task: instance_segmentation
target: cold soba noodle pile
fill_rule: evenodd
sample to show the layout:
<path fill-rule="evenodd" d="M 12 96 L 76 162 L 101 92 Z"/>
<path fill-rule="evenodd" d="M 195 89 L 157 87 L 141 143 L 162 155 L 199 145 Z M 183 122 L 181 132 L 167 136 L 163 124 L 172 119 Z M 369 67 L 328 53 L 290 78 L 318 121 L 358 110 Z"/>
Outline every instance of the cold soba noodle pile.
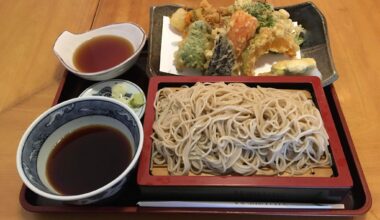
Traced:
<path fill-rule="evenodd" d="M 155 102 L 156 115 L 153 127 L 153 165 L 166 165 L 170 175 L 182 175 L 208 173 L 216 175 L 221 175 L 237 173 L 243 175 L 271 175 L 287 173 L 291 175 L 301 175 L 316 167 L 331 167 L 331 157 L 328 151 L 328 138 L 319 111 L 305 91 L 275 89 L 271 88 L 251 88 L 241 83 L 198 83 L 192 87 L 172 88 L 163 88 L 157 92 Z"/>

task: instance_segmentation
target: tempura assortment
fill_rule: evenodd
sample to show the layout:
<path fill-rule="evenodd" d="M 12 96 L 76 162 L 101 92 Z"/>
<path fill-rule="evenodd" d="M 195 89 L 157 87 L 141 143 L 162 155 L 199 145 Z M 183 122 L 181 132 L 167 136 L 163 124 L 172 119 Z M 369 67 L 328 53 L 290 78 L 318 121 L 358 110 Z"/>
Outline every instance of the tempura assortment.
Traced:
<path fill-rule="evenodd" d="M 285 54 L 291 58 L 294 58 L 303 40 L 302 37 L 304 30 L 300 25 L 295 25 L 289 17 L 289 13 L 284 9 L 275 10 L 272 5 L 265 2 L 254 1 L 250 0 L 236 0 L 231 6 L 217 8 L 208 3 L 207 0 L 203 0 L 198 8 L 187 10 L 183 8 L 178 9 L 171 17 L 170 23 L 172 27 L 183 35 L 183 39 L 179 46 L 178 50 L 175 54 L 175 67 L 180 70 L 186 68 L 196 69 L 202 72 L 206 75 L 254 75 L 254 69 L 257 59 L 261 56 L 270 52 Z"/>

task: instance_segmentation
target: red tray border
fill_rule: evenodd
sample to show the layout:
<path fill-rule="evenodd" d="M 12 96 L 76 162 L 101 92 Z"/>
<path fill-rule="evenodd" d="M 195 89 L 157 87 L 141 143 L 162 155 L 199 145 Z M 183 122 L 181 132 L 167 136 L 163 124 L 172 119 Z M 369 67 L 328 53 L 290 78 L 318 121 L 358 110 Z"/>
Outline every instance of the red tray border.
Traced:
<path fill-rule="evenodd" d="M 137 181 L 138 185 L 147 186 L 223 186 L 250 187 L 281 187 L 304 188 L 312 187 L 329 188 L 350 188 L 353 184 L 346 160 L 341 145 L 322 86 L 319 78 L 310 76 L 294 77 L 280 77 L 276 76 L 272 77 L 266 77 L 208 76 L 183 76 L 179 77 L 175 76 L 157 76 L 150 79 L 144 123 L 144 143 L 139 165 L 138 170 Z M 207 82 L 222 82 L 228 82 L 257 83 L 279 84 L 283 85 L 290 84 L 309 84 L 311 85 L 323 119 L 329 138 L 330 146 L 338 173 L 337 177 L 295 177 L 261 176 L 228 176 L 228 179 L 224 176 L 154 176 L 150 175 L 151 147 L 152 142 L 151 135 L 154 132 L 152 127 L 155 115 L 154 110 L 154 99 L 160 83 L 184 83 Z"/>
<path fill-rule="evenodd" d="M 347 140 L 349 145 L 349 149 L 354 159 L 353 162 L 358 173 L 360 181 L 363 187 L 365 202 L 360 208 L 351 210 L 346 209 L 342 210 L 289 210 L 267 209 L 251 209 L 247 210 L 238 209 L 240 210 L 228 209 L 188 209 L 156 208 L 141 208 L 136 206 L 120 207 L 87 207 L 79 206 L 81 207 L 69 206 L 69 207 L 60 205 L 54 206 L 45 206 L 33 205 L 27 200 L 26 195 L 28 188 L 23 184 L 20 191 L 19 198 L 20 205 L 27 211 L 37 213 L 123 213 L 128 214 L 135 213 L 166 213 L 179 214 L 183 213 L 214 214 L 218 214 L 222 215 L 229 214 L 264 215 L 289 216 L 343 216 L 349 217 L 366 214 L 372 206 L 372 198 L 360 163 L 342 110 L 339 101 L 334 85 L 330 85 L 329 87 L 346 135 Z M 56 93 L 53 104 L 57 103 L 61 94 L 68 73 L 66 71 L 65 74 Z"/>

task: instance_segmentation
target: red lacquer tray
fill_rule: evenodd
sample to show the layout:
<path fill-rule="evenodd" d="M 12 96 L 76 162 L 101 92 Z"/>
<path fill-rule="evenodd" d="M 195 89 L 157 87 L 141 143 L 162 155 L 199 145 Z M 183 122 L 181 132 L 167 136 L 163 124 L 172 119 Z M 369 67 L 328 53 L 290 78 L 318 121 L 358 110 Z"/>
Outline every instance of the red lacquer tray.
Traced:
<path fill-rule="evenodd" d="M 338 202 L 342 200 L 352 186 L 352 181 L 340 142 L 321 83 L 319 78 L 310 76 L 269 76 L 255 77 L 233 76 L 159 76 L 150 79 L 144 123 L 144 143 L 138 170 L 137 182 L 146 198 L 158 200 L 178 200 L 178 198 L 188 198 L 194 200 L 206 200 L 211 197 L 215 200 L 244 201 L 249 201 L 253 198 L 257 201 L 267 201 L 312 202 Z M 233 175 L 229 176 L 201 176 L 193 175 L 187 176 L 153 175 L 151 171 L 151 165 L 153 124 L 155 120 L 155 114 L 154 103 L 157 91 L 162 88 L 193 86 L 196 82 L 210 82 L 243 83 L 250 87 L 265 87 L 294 90 L 304 90 L 309 92 L 320 113 L 329 137 L 329 146 L 333 161 L 334 175 L 325 177 L 317 176 L 302 177 L 280 176 L 264 176 L 260 175 L 246 176 Z"/>
<path fill-rule="evenodd" d="M 371 197 L 352 141 L 333 86 L 324 87 L 325 94 L 344 154 L 347 161 L 353 184 L 347 195 L 341 203 L 345 203 L 345 209 L 341 210 L 273 209 L 260 209 L 256 208 L 248 209 L 228 209 L 206 208 L 199 209 L 193 208 L 147 208 L 139 207 L 135 204 L 143 199 L 140 188 L 137 186 L 136 171 L 131 176 L 124 190 L 116 197 L 98 204 L 86 206 L 77 206 L 69 205 L 43 198 L 39 196 L 23 185 L 20 194 L 20 202 L 23 208 L 29 211 L 34 212 L 47 213 L 45 212 L 56 213 L 83 212 L 94 213 L 106 212 L 129 213 L 193 213 L 216 214 L 272 215 L 307 216 L 350 216 L 364 214 L 371 208 Z M 77 77 L 67 72 L 60 86 L 53 104 L 78 96 L 82 91 L 96 82 L 84 80 Z M 147 93 L 149 79 L 152 74 L 145 71 L 146 65 L 146 53 L 143 52 L 137 64 L 120 78 L 130 80 L 138 85 Z"/>

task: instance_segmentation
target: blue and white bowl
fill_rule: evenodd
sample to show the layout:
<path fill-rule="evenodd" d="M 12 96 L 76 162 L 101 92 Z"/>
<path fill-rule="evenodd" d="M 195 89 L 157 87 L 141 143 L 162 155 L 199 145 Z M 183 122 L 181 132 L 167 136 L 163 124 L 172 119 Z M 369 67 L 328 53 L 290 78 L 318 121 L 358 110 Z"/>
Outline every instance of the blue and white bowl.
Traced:
<path fill-rule="evenodd" d="M 49 199 L 63 201 L 72 204 L 90 204 L 111 197 L 121 190 L 125 183 L 128 175 L 137 163 L 142 149 L 143 137 L 143 131 L 141 123 L 138 117 L 133 110 L 117 101 L 104 97 L 79 97 L 61 103 L 49 109 L 37 118 L 29 127 L 24 134 L 19 144 L 16 158 L 18 171 L 21 178 L 27 187 L 39 195 Z M 131 142 L 134 152 L 133 159 L 126 169 L 116 178 L 102 187 L 90 192 L 78 195 L 62 195 L 55 191 L 47 180 L 46 173 L 46 165 L 49 154 L 54 148 L 57 142 L 70 132 L 84 126 L 89 125 L 106 125 L 117 129 L 126 135 Z"/>

